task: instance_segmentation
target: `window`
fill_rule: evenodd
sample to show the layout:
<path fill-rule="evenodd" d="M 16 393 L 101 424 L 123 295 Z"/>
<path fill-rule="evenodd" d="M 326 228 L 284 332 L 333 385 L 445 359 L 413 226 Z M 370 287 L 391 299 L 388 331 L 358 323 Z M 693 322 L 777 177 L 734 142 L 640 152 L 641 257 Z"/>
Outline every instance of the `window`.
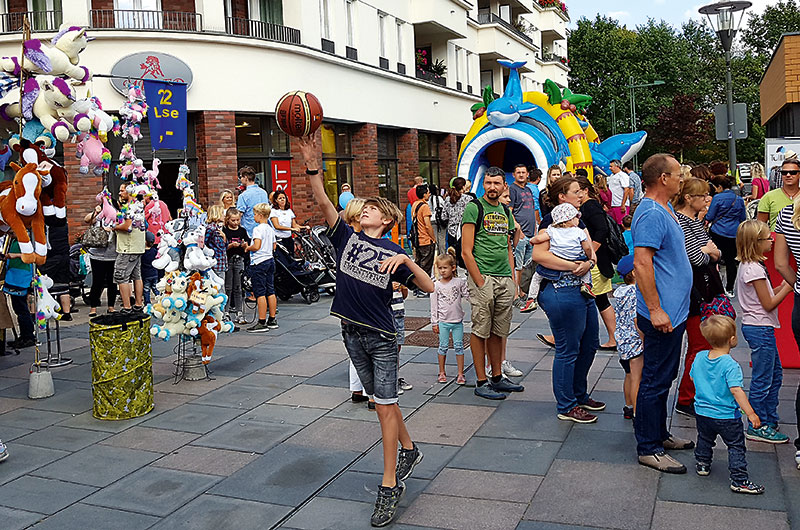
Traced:
<path fill-rule="evenodd" d="M 30 16 L 31 29 L 34 31 L 41 30 L 53 30 L 58 29 L 62 21 L 62 4 L 61 0 L 28 0 L 27 5 Z"/>
<path fill-rule="evenodd" d="M 420 132 L 418 136 L 419 154 L 419 161 L 420 175 L 425 179 L 426 183 L 431 184 L 439 185 L 439 157 L 438 140 L 437 136 L 431 133 L 424 133 Z"/>
<path fill-rule="evenodd" d="M 378 128 L 377 134 L 378 152 L 378 176 L 379 180 L 378 189 L 379 195 L 399 205 L 398 184 L 397 136 L 395 131 L 391 129 Z"/>
<path fill-rule="evenodd" d="M 153 29 L 161 28 L 163 24 L 161 13 L 161 4 L 160 0 L 114 0 L 114 15 L 116 28 L 131 28 L 140 29 L 155 28 Z"/>
<path fill-rule="evenodd" d="M 354 16 L 354 0 L 346 0 L 346 15 L 347 37 L 347 46 L 354 48 L 356 47 L 355 42 L 355 38 L 354 31 L 355 33 Z"/>
<path fill-rule="evenodd" d="M 511 21 L 511 10 L 510 5 L 500 5 L 499 8 L 499 17 L 503 20 L 510 23 Z"/>
<path fill-rule="evenodd" d="M 282 0 L 249 0 L 249 19 L 254 20 L 281 25 L 283 24 L 282 9 Z"/>
<path fill-rule="evenodd" d="M 276 159 L 285 159 L 290 157 L 288 136 L 279 129 L 274 117 L 263 115 L 245 115 L 237 114 L 235 127 L 238 167 L 248 165 L 254 168 L 256 172 L 256 184 L 269 191 L 272 185 L 271 172 L 271 160 Z"/>
<path fill-rule="evenodd" d="M 472 53 L 470 51 L 466 51 L 465 66 L 465 75 L 467 86 L 467 91 L 471 92 L 471 71 L 470 67 L 471 57 Z"/>
<path fill-rule="evenodd" d="M 378 11 L 379 21 L 379 31 L 380 53 L 380 57 L 387 58 L 386 33 L 386 17 L 387 19 L 386 13 Z"/>
<path fill-rule="evenodd" d="M 319 4 L 320 6 L 320 12 L 321 34 L 323 39 L 330 40 L 331 36 L 330 31 L 330 19 L 329 4 L 329 0 L 320 0 Z"/>
<path fill-rule="evenodd" d="M 350 131 L 346 125 L 323 124 L 321 128 L 323 159 L 323 181 L 326 193 L 334 204 L 338 204 L 338 197 L 341 186 L 346 183 L 352 185 L 352 160 Z"/>

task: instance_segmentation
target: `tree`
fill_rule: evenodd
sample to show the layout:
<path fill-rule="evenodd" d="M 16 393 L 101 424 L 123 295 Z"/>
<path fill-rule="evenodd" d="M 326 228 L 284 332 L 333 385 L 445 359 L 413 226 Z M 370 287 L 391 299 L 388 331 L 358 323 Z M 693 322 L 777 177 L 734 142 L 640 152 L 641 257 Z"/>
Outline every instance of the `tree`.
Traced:
<path fill-rule="evenodd" d="M 652 139 L 656 144 L 666 147 L 668 152 L 679 153 L 679 159 L 683 163 L 685 151 L 693 151 L 708 141 L 709 133 L 713 126 L 713 120 L 709 113 L 699 109 L 696 104 L 699 98 L 694 95 L 676 94 L 669 105 L 663 106 L 660 110 L 657 117 L 657 125 L 652 132 Z"/>
<path fill-rule="evenodd" d="M 795 0 L 779 0 L 776 4 L 767 6 L 762 13 L 752 13 L 748 15 L 747 25 L 742 31 L 742 42 L 745 48 L 762 57 L 770 57 L 776 48 L 783 34 L 800 31 L 800 4 Z"/>

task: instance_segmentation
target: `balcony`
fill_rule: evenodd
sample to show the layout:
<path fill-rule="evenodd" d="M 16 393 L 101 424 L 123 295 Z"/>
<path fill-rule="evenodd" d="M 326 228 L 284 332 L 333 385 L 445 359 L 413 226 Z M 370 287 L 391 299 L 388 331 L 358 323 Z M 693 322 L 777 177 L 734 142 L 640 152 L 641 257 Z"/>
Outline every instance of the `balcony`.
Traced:
<path fill-rule="evenodd" d="M 202 31 L 202 15 L 191 12 L 157 11 L 104 9 L 92 9 L 91 13 L 91 27 L 95 29 L 125 29 L 148 30 L 182 31 L 191 32 Z"/>
<path fill-rule="evenodd" d="M 409 22 L 414 23 L 415 35 L 429 41 L 448 40 L 465 38 L 467 34 L 467 13 L 469 8 L 461 2 L 455 3 L 451 0 L 411 0 Z"/>
<path fill-rule="evenodd" d="M 535 7 L 540 10 L 551 10 L 555 12 L 562 18 L 566 21 L 570 21 L 568 9 L 565 2 L 558 0 L 535 0 Z"/>
<path fill-rule="evenodd" d="M 567 27 L 568 19 L 559 8 L 551 7 L 553 8 L 542 8 L 538 15 L 537 25 L 541 30 L 542 39 L 543 43 L 555 40 L 562 40 L 567 38 Z"/>
<path fill-rule="evenodd" d="M 62 22 L 62 11 L 31 11 L 29 12 L 16 12 L 0 14 L 0 33 L 6 33 L 21 32 L 24 18 L 27 17 L 31 27 L 31 31 L 36 32 L 58 31 L 59 26 Z"/>
<path fill-rule="evenodd" d="M 443 76 L 435 74 L 431 72 L 421 70 L 417 67 L 415 76 L 416 78 L 440 85 L 441 86 L 446 86 L 446 78 Z"/>
<path fill-rule="evenodd" d="M 532 46 L 534 46 L 533 39 L 529 36 L 515 27 L 514 25 L 491 12 L 488 10 L 479 10 L 477 22 L 481 25 L 497 24 L 504 28 L 515 36 L 527 42 Z"/>
<path fill-rule="evenodd" d="M 265 22 L 257 20 L 233 17 L 226 17 L 226 33 L 233 35 L 246 36 L 266 40 L 286 43 L 291 44 L 301 44 L 301 36 L 300 31 L 294 28 L 284 26 Z"/>

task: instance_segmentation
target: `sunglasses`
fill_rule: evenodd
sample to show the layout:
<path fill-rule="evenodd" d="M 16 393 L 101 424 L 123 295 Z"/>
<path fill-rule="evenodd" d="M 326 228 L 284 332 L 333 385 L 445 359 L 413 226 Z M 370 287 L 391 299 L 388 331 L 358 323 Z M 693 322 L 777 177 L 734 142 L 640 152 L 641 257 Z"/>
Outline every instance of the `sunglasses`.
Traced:
<path fill-rule="evenodd" d="M 800 174 L 800 170 L 782 170 L 781 169 L 780 174 L 784 176 L 795 176 L 799 174 Z"/>

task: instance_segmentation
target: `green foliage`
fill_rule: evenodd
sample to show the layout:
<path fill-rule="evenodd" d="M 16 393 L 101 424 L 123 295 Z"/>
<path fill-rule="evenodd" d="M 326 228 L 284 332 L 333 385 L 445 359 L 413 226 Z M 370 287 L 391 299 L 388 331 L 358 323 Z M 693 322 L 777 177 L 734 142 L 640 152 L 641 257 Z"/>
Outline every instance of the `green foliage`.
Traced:
<path fill-rule="evenodd" d="M 588 110 L 588 116 L 603 139 L 612 133 L 612 108 L 616 109 L 617 132 L 631 131 L 629 84 L 647 84 L 661 79 L 665 85 L 636 89 L 637 129 L 646 130 L 651 136 L 642 152 L 643 156 L 662 151 L 683 152 L 686 158 L 698 162 L 727 158 L 727 143 L 715 141 L 712 123 L 714 106 L 725 101 L 725 60 L 718 38 L 707 24 L 691 20 L 677 29 L 663 21 L 650 20 L 634 29 L 629 29 L 614 19 L 599 15 L 593 20 L 581 18 L 569 37 L 568 44 L 571 63 L 570 85 L 574 91 L 590 96 L 595 102 Z M 759 83 L 771 55 L 782 33 L 800 31 L 800 0 L 781 0 L 760 14 L 751 13 L 747 18 L 749 26 L 742 31 L 735 47 L 732 68 L 735 101 L 748 104 L 750 138 L 737 142 L 738 157 L 741 162 L 763 159 L 764 129 L 760 124 Z M 669 119 L 670 127 L 662 127 L 663 118 Z M 686 119 L 684 129 L 674 122 Z M 553 98 L 545 85 L 545 92 Z"/>

